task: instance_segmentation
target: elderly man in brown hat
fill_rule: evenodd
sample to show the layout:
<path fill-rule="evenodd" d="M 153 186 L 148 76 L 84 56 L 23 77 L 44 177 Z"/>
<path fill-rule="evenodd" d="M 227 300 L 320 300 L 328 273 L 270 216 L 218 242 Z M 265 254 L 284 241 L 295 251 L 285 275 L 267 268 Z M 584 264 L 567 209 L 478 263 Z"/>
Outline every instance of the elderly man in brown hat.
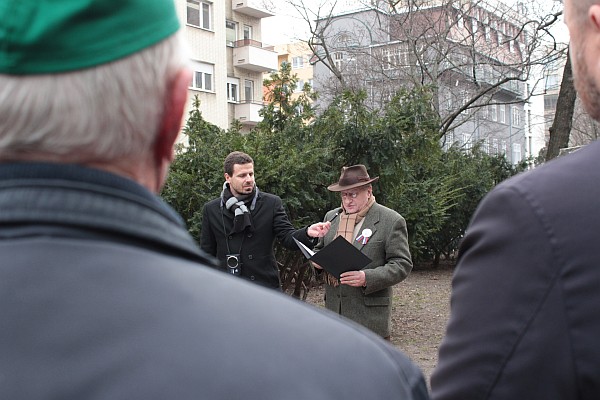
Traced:
<path fill-rule="evenodd" d="M 341 193 L 341 207 L 328 212 L 325 217 L 326 221 L 333 221 L 329 233 L 319 240 L 316 250 L 326 246 L 338 236 L 342 236 L 360 250 L 372 260 L 366 267 L 358 271 L 350 271 L 342 273 L 339 280 L 325 271 L 327 284 L 325 298 L 325 304 L 328 309 L 353 320 L 365 326 L 386 339 L 390 340 L 391 328 L 392 286 L 406 278 L 413 267 L 409 250 L 406 223 L 403 217 L 397 212 L 377 203 L 373 194 L 371 183 L 377 181 L 378 177 L 371 178 L 363 164 L 343 168 L 338 182 L 329 186 L 328 190 Z"/>

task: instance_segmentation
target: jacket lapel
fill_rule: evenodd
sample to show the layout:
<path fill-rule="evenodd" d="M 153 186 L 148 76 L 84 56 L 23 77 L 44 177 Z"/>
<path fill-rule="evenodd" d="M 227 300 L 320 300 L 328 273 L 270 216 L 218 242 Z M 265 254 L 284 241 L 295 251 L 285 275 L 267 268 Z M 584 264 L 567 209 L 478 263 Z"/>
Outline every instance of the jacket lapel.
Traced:
<path fill-rule="evenodd" d="M 377 203 L 375 203 L 364 218 L 363 223 L 357 237 L 361 235 L 361 234 L 365 229 L 369 229 L 372 231 L 372 235 L 369 238 L 369 240 L 375 236 L 380 219 L 380 211 L 378 207 L 377 208 Z M 361 241 L 357 241 L 355 237 L 353 244 L 356 247 L 360 250 L 366 245 Z"/>

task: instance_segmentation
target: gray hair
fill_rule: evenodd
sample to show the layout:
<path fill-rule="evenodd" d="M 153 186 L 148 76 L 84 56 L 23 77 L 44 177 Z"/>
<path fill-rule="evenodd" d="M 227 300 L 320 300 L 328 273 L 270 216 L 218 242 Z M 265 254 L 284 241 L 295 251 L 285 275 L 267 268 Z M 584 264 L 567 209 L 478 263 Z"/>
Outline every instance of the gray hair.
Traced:
<path fill-rule="evenodd" d="M 184 52 L 177 34 L 166 39 L 129 57 L 92 68 L 67 73 L 22 76 L 0 74 L 0 160 L 24 160 L 34 154 L 43 158 L 59 158 L 66 162 L 84 163 L 88 161 L 104 162 L 127 158 L 134 159 L 144 156 L 154 142 L 162 115 L 167 91 L 177 72 L 185 65 Z"/>

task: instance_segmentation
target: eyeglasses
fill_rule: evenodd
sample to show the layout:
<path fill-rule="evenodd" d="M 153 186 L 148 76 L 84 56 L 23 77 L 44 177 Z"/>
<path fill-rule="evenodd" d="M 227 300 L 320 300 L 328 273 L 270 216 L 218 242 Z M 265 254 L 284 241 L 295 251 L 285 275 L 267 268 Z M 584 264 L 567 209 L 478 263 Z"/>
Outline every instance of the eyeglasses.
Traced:
<path fill-rule="evenodd" d="M 356 199 L 358 195 L 361 192 L 342 192 L 341 195 L 342 199 Z"/>

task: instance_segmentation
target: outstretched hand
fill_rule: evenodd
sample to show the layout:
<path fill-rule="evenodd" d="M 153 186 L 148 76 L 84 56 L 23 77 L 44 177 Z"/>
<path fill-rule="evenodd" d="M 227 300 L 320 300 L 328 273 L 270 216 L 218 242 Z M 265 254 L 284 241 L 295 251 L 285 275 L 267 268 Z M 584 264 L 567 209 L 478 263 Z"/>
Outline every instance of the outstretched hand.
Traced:
<path fill-rule="evenodd" d="M 331 222 L 327 221 L 328 222 L 321 222 L 310 225 L 307 230 L 307 234 L 309 237 L 316 238 L 325 236 L 328 232 L 331 226 Z"/>

